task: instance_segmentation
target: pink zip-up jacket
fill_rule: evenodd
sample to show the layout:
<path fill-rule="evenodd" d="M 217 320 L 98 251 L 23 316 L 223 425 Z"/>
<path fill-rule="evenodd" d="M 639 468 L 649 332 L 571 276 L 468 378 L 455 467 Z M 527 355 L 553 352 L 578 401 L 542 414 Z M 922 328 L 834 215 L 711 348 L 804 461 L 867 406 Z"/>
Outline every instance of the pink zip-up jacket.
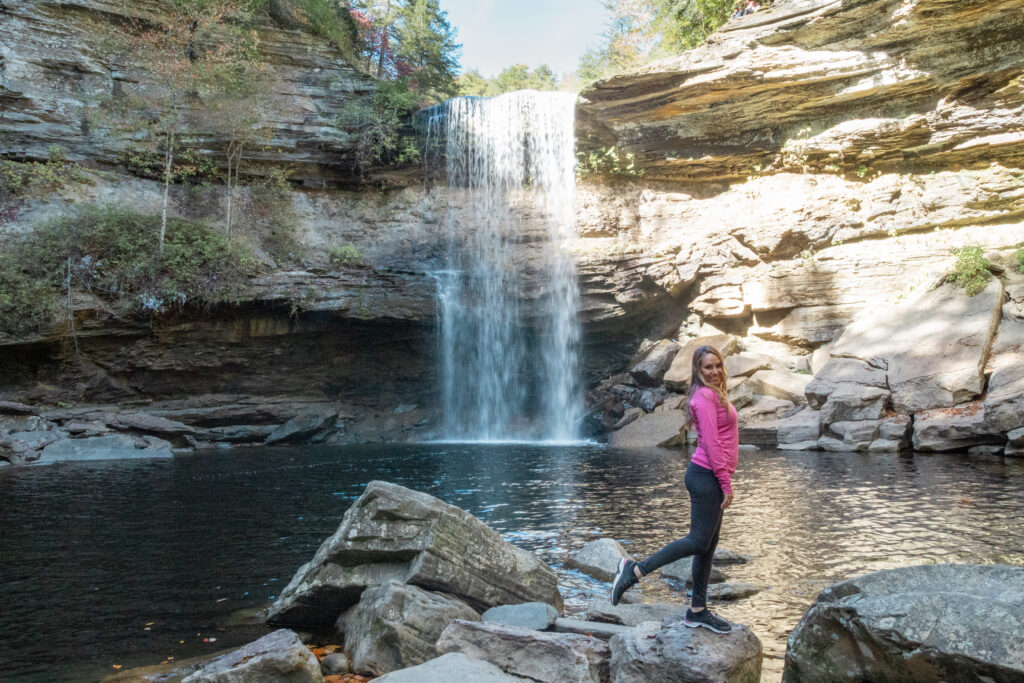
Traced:
<path fill-rule="evenodd" d="M 698 443 L 691 461 L 712 471 L 718 480 L 724 496 L 732 493 L 731 478 L 736 468 L 738 460 L 738 426 L 736 410 L 731 405 L 726 408 L 712 389 L 702 386 L 695 393 L 690 401 L 689 410 L 697 431 Z"/>

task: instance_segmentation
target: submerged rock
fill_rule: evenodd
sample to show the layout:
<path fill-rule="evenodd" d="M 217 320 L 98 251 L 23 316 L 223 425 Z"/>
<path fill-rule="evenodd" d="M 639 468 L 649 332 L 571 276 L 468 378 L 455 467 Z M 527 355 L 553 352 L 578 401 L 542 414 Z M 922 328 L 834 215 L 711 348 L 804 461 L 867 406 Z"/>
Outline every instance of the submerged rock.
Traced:
<path fill-rule="evenodd" d="M 610 652 L 608 644 L 599 638 L 571 633 L 550 633 L 496 624 L 456 621 L 447 627 L 437 642 L 438 652 L 460 652 L 474 659 L 490 662 L 508 673 L 538 681 L 554 681 L 569 683 L 599 683 L 608 678 L 607 669 Z"/>
<path fill-rule="evenodd" d="M 703 628 L 688 628 L 682 622 L 682 617 L 670 617 L 661 623 L 649 622 L 638 625 L 630 633 L 614 636 L 609 643 L 612 652 L 610 666 L 611 679 L 617 683 L 648 683 L 655 681 L 718 683 L 760 683 L 762 648 L 759 640 L 750 629 L 741 624 L 734 624 L 729 634 L 717 634 Z"/>
<path fill-rule="evenodd" d="M 362 595 L 358 604 L 339 619 L 338 630 L 344 632 L 345 651 L 351 656 L 351 666 L 355 671 L 375 676 L 426 662 L 436 656 L 435 643 L 447 625 L 456 619 L 479 621 L 479 615 L 465 603 L 454 597 L 391 581 L 381 586 L 367 589 Z"/>
<path fill-rule="evenodd" d="M 239 683 L 267 681 L 277 681 L 291 683 L 321 683 L 323 679 L 320 663 L 294 632 L 286 629 L 280 629 L 232 652 L 215 659 L 199 671 L 184 678 L 183 683 Z"/>
<path fill-rule="evenodd" d="M 355 604 L 366 587 L 378 586 L 392 580 L 436 591 L 447 592 L 480 610 L 503 604 L 539 601 L 551 604 L 560 612 L 562 604 L 554 571 L 533 554 L 507 543 L 492 529 L 468 513 L 431 496 L 386 482 L 372 481 L 345 514 L 336 532 L 324 541 L 311 561 L 302 566 L 269 610 L 268 621 L 274 624 L 312 626 L 333 624 L 342 611 Z"/>
<path fill-rule="evenodd" d="M 1024 568 L 999 565 L 972 565 L 938 564 L 879 571 L 832 585 L 821 592 L 790 635 L 783 678 L 785 683 L 831 680 L 951 681 L 972 680 L 1008 681 L 1024 679 Z"/>

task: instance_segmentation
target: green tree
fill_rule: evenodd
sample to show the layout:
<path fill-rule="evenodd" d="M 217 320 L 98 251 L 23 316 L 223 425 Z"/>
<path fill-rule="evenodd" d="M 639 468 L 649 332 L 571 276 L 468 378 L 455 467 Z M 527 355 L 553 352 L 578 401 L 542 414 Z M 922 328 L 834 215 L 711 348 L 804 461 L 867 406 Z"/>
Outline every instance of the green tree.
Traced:
<path fill-rule="evenodd" d="M 712 33 L 729 20 L 734 4 L 734 0 L 658 0 L 655 23 L 662 33 L 661 51 L 665 53 L 675 53 L 693 48 L 699 45 Z"/>
<path fill-rule="evenodd" d="M 528 88 L 530 81 L 530 76 L 529 67 L 524 64 L 516 64 L 506 68 L 500 72 L 496 78 L 491 81 L 486 94 L 490 96 Z"/>
<path fill-rule="evenodd" d="M 457 94 L 456 74 L 461 46 L 456 40 L 456 31 L 448 22 L 446 13 L 440 9 L 438 0 L 405 0 L 395 10 L 395 23 L 394 34 L 396 44 L 394 50 L 398 75 L 407 78 L 425 101 L 437 101 Z"/>
<path fill-rule="evenodd" d="M 458 95 L 481 96 L 486 94 L 489 83 L 476 69 L 469 69 L 457 78 Z"/>
<path fill-rule="evenodd" d="M 558 90 L 559 85 L 558 80 L 550 66 L 546 64 L 541 64 L 530 73 L 528 81 L 528 87 L 538 90 L 545 91 L 553 91 Z"/>

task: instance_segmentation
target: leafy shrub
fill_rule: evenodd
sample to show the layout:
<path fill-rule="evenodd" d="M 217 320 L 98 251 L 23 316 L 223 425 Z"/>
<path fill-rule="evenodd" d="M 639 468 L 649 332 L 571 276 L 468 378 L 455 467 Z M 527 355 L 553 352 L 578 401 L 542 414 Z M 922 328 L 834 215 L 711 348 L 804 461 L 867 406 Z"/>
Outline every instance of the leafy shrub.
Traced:
<path fill-rule="evenodd" d="M 1015 256 L 1017 263 L 1017 269 L 1019 273 L 1024 273 L 1024 245 L 1016 250 Z"/>
<path fill-rule="evenodd" d="M 141 214 L 124 207 L 83 205 L 72 214 L 40 224 L 35 231 L 5 248 L 0 260 L 0 329 L 19 333 L 39 326 L 50 320 L 58 305 L 55 297 L 69 288 L 84 288 L 130 313 L 156 313 L 173 306 L 207 305 L 235 297 L 246 277 L 256 272 L 255 260 L 227 238 L 201 223 L 169 217 L 163 255 L 158 250 L 160 214 Z"/>
<path fill-rule="evenodd" d="M 356 247 L 352 245 L 345 245 L 340 247 L 336 246 L 332 246 L 329 250 L 328 256 L 331 265 L 337 267 L 342 266 L 355 265 L 362 262 L 362 256 Z"/>
<path fill-rule="evenodd" d="M 393 82 L 381 81 L 373 95 L 348 103 L 337 118 L 336 125 L 341 131 L 354 138 L 356 151 L 356 165 L 361 169 L 376 163 L 393 164 L 419 161 L 421 154 L 409 122 L 410 115 L 418 108 L 418 95 L 402 81 Z"/>
<path fill-rule="evenodd" d="M 951 253 L 956 256 L 956 260 L 953 271 L 949 276 L 950 280 L 958 286 L 963 288 L 968 296 L 973 296 L 981 292 L 986 287 L 989 277 L 989 262 L 984 256 L 983 250 L 977 246 L 967 246 L 965 247 L 951 249 Z"/>

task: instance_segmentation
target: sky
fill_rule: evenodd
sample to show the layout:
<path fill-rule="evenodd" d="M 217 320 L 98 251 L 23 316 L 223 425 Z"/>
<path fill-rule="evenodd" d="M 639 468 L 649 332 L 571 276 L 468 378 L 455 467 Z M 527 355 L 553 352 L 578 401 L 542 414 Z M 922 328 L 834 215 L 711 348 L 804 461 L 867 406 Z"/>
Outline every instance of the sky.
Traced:
<path fill-rule="evenodd" d="M 458 31 L 458 42 L 463 43 L 461 62 L 463 72 L 475 68 L 485 77 L 494 77 L 505 67 L 518 63 L 526 64 L 532 68 L 546 62 L 558 76 L 575 70 L 579 56 L 589 47 L 597 44 L 607 21 L 601 0 L 440 0 L 441 9 L 447 12 L 448 20 Z"/>

